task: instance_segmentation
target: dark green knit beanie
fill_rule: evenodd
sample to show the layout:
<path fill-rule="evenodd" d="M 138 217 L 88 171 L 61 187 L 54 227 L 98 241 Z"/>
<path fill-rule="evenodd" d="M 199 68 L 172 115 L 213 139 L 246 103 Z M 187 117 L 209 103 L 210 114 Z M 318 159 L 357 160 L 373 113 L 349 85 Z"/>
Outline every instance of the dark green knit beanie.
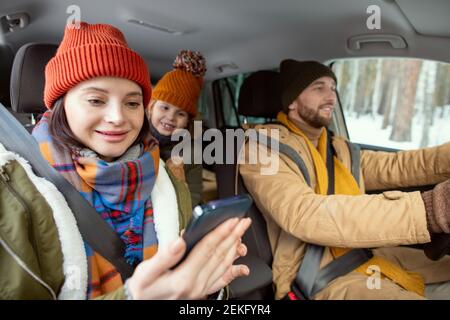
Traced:
<path fill-rule="evenodd" d="M 298 61 L 290 59 L 286 59 L 281 62 L 280 66 L 281 90 L 283 111 L 288 114 L 288 106 L 297 98 L 299 94 L 313 82 L 318 79 L 325 76 L 331 77 L 333 79 L 337 82 L 336 76 L 330 68 L 316 61 Z"/>

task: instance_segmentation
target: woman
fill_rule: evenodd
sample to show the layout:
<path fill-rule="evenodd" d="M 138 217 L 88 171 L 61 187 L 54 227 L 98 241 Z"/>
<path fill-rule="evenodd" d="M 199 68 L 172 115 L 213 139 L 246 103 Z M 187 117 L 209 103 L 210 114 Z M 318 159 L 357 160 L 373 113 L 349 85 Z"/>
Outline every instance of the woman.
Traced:
<path fill-rule="evenodd" d="M 190 163 L 180 164 L 180 161 L 174 159 L 171 154 L 174 146 L 178 143 L 177 139 L 171 140 L 172 134 L 181 129 L 188 129 L 192 135 L 193 122 L 198 113 L 197 107 L 197 103 L 203 84 L 203 77 L 206 71 L 205 60 L 200 53 L 187 50 L 182 50 L 177 56 L 173 64 L 173 70 L 164 75 L 154 88 L 151 102 L 149 106 L 150 129 L 153 136 L 158 140 L 161 152 L 161 157 L 172 170 L 180 180 L 186 181 L 190 192 L 193 207 L 200 203 L 202 196 L 202 165 L 194 163 L 192 156 Z"/>
<path fill-rule="evenodd" d="M 85 198 L 126 244 L 125 257 L 127 262 L 136 268 L 132 277 L 124 284 L 115 267 L 95 252 L 88 244 L 84 244 L 88 262 L 88 298 L 133 299 L 203 298 L 220 290 L 235 278 L 250 273 L 246 266 L 233 265 L 233 261 L 246 253 L 246 248 L 239 240 L 251 222 L 247 219 L 227 221 L 206 236 L 179 267 L 169 270 L 183 255 L 185 244 L 179 234 L 188 218 L 179 208 L 177 201 L 183 197 L 177 193 L 159 157 L 159 149 L 155 140 L 149 133 L 149 126 L 144 109 L 151 97 L 150 79 L 145 62 L 140 56 L 129 48 L 122 33 L 111 25 L 81 23 L 79 28 L 68 26 L 57 53 L 49 62 L 46 68 L 46 79 L 44 93 L 44 101 L 48 110 L 32 133 L 39 142 L 41 153 Z"/>

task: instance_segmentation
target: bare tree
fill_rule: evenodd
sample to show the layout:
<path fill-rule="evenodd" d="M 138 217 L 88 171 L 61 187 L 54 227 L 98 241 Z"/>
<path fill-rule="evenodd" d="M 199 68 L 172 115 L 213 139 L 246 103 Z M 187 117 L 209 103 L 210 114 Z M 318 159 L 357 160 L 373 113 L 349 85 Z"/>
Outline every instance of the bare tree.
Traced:
<path fill-rule="evenodd" d="M 383 76 L 384 82 L 382 87 L 382 91 L 380 105 L 378 109 L 378 113 L 383 115 L 382 129 L 386 129 L 391 123 L 392 106 L 395 101 L 396 97 L 393 93 L 397 91 L 398 84 L 399 62 L 391 59 L 384 62 L 383 71 Z"/>
<path fill-rule="evenodd" d="M 406 60 L 403 64 L 403 71 L 400 76 L 401 76 L 402 80 L 400 84 L 398 93 L 399 95 L 398 103 L 396 105 L 394 120 L 392 131 L 389 140 L 400 142 L 407 141 L 411 141 L 411 128 L 415 101 L 417 82 L 422 62 L 417 60 Z"/>
<path fill-rule="evenodd" d="M 423 111 L 424 115 L 422 131 L 422 136 L 420 146 L 425 147 L 429 145 L 429 131 L 433 121 L 437 95 L 435 93 L 436 83 L 438 80 L 437 63 L 430 61 L 425 61 L 422 68 L 425 72 L 424 73 L 425 84 L 424 89 L 424 98 Z"/>
<path fill-rule="evenodd" d="M 359 75 L 356 94 L 355 102 L 354 106 L 354 110 L 358 119 L 361 114 L 364 114 L 365 108 L 365 101 L 367 97 L 367 92 L 369 83 L 368 79 L 370 76 L 370 65 L 369 61 L 365 60 L 360 62 L 358 71 Z"/>
<path fill-rule="evenodd" d="M 383 59 L 376 59 L 376 67 L 375 65 L 376 74 L 374 84 L 374 88 L 370 105 L 371 109 L 371 114 L 374 115 L 375 113 L 375 108 L 377 108 L 377 113 L 380 102 L 380 99 L 382 94 L 381 89 L 382 91 L 382 75 L 383 67 L 382 69 L 383 63 Z"/>
<path fill-rule="evenodd" d="M 355 110 L 356 98 L 357 86 L 359 79 L 360 76 L 359 71 L 359 66 L 360 62 L 357 58 L 356 60 L 350 63 L 350 67 L 351 67 L 349 72 L 350 76 L 350 78 L 348 82 L 348 88 L 346 91 L 348 95 L 348 98 L 346 98 L 346 104 L 347 108 L 350 112 Z"/>
<path fill-rule="evenodd" d="M 390 98 L 388 102 L 388 110 L 386 110 L 385 118 L 383 119 L 387 122 L 382 124 L 385 125 L 382 127 L 383 129 L 393 124 L 395 107 L 397 104 L 399 94 L 398 93 L 400 84 L 400 80 L 397 76 L 394 80 L 394 82 L 391 93 Z M 401 69 L 400 66 L 399 69 Z"/>
<path fill-rule="evenodd" d="M 389 97 L 389 91 L 392 91 L 394 82 L 395 79 L 394 74 L 397 70 L 397 64 L 391 59 L 387 59 L 383 61 L 382 74 L 382 80 L 380 96 L 381 96 L 377 112 L 379 115 L 383 115 L 388 104 L 389 100 L 388 95 Z M 392 92 L 390 94 L 392 97 Z"/>

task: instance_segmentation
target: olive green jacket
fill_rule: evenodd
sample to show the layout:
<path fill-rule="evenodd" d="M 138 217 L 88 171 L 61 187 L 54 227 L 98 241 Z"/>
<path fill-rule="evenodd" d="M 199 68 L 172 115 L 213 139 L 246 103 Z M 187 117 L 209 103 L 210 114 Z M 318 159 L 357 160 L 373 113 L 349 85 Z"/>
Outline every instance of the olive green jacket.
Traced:
<path fill-rule="evenodd" d="M 192 208 L 201 203 L 203 192 L 203 180 L 202 173 L 203 169 L 202 164 L 195 164 L 193 156 L 190 164 L 187 163 L 183 164 L 184 175 L 190 196 L 191 200 Z M 174 145 L 168 145 L 161 148 L 161 158 L 166 162 L 169 158 Z"/>

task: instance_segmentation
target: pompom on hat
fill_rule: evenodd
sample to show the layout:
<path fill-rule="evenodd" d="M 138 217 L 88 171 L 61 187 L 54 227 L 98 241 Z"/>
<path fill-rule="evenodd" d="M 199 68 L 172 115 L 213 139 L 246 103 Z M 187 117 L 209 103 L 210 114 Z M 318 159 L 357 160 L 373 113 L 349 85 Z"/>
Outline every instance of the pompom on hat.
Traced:
<path fill-rule="evenodd" d="M 64 95 L 72 88 L 83 81 L 98 77 L 107 76 L 124 78 L 136 82 L 142 89 L 144 106 L 148 106 L 151 96 L 150 76 L 145 62 L 142 57 L 128 47 L 125 37 L 119 29 L 107 24 L 89 24 L 82 21 L 79 26 L 71 25 L 66 26 L 64 36 L 55 55 L 48 63 L 45 69 L 44 101 L 47 108 L 51 109 L 57 99 Z"/>
<path fill-rule="evenodd" d="M 172 104 L 187 112 L 194 117 L 197 115 L 197 104 L 203 84 L 203 78 L 206 72 L 206 62 L 204 57 L 198 52 L 186 50 L 181 50 L 177 56 L 173 64 L 173 70 L 165 74 L 157 84 L 154 89 L 152 99 L 159 100 Z"/>

